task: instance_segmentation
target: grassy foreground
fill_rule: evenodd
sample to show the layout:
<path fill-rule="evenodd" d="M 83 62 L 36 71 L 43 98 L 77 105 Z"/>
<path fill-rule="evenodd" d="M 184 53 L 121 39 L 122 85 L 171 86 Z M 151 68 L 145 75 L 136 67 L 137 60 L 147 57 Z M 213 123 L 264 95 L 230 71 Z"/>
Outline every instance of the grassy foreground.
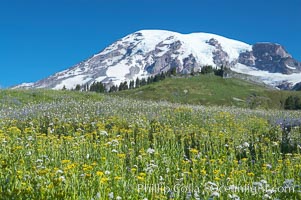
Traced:
<path fill-rule="evenodd" d="M 301 165 L 300 146 L 291 153 L 281 153 L 282 132 L 279 127 L 272 125 L 268 122 L 281 118 L 298 118 L 301 112 L 267 111 L 224 107 L 188 106 L 163 102 L 143 101 L 86 93 L 41 90 L 43 91 L 0 91 L 0 130 L 0 199 L 119 199 L 264 199 L 301 199 L 300 189 Z M 292 141 L 300 141 L 300 129 L 294 129 L 291 134 Z"/>

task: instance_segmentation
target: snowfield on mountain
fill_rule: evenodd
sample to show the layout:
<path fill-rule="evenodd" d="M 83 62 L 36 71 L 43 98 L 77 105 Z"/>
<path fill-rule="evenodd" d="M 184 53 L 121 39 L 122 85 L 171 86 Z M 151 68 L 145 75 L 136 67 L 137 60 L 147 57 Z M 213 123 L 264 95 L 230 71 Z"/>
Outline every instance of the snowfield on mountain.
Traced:
<path fill-rule="evenodd" d="M 102 82 L 108 86 L 117 85 L 122 82 L 150 76 L 176 68 L 178 73 L 187 73 L 200 71 L 203 66 L 210 65 L 218 68 L 222 66 L 229 67 L 232 71 L 253 76 L 264 83 L 279 88 L 285 84 L 287 88 L 293 88 L 294 85 L 301 81 L 301 63 L 295 60 L 281 45 L 272 43 L 258 43 L 251 45 L 238 41 L 217 35 L 206 33 L 200 33 L 182 34 L 174 32 L 161 30 L 141 30 L 122 38 L 88 59 L 70 68 L 34 83 L 25 83 L 17 86 L 14 88 L 40 88 L 61 89 L 65 87 L 69 89 L 75 88 L 76 84 L 85 85 L 90 85 L 94 82 Z"/>

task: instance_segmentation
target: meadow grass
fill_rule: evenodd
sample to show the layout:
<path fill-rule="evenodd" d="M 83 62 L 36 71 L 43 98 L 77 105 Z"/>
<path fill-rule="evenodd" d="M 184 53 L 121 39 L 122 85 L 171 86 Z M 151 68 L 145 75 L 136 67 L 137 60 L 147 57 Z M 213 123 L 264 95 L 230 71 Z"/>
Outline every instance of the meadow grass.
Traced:
<path fill-rule="evenodd" d="M 210 75 L 200 75 L 186 78 L 184 77 L 180 77 L 168 78 L 162 81 L 150 84 L 133 90 L 129 90 L 113 93 L 111 94 L 123 97 L 130 97 L 135 99 L 150 100 L 165 100 L 171 102 L 178 103 L 204 105 L 217 105 L 232 106 L 248 108 L 277 109 L 281 109 L 286 98 L 290 95 L 294 95 L 301 96 L 300 92 L 288 91 L 281 91 L 269 88 L 263 85 L 257 84 L 239 79 L 235 78 L 223 78 L 209 74 Z"/>

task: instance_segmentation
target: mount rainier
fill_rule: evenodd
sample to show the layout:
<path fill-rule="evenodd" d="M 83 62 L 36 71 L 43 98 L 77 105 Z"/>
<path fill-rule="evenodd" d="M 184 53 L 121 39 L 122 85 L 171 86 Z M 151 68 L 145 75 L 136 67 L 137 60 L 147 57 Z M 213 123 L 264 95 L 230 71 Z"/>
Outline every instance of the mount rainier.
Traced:
<path fill-rule="evenodd" d="M 273 43 L 258 43 L 251 45 L 238 41 L 226 38 L 218 35 L 206 33 L 200 33 L 182 34 L 174 32 L 161 30 L 141 30 L 127 36 L 117 41 L 106 48 L 99 53 L 94 55 L 88 59 L 70 68 L 34 83 L 24 83 L 14 88 L 40 88 L 61 89 L 65 86 L 68 89 L 74 88 L 78 84 L 82 85 L 87 84 L 91 84 L 96 81 L 101 82 L 109 86 L 121 82 L 150 76 L 176 67 L 178 73 L 189 73 L 192 71 L 199 71 L 204 65 L 211 65 L 215 67 L 226 66 L 235 72 L 249 75 L 262 82 L 271 86 L 288 89 L 293 88 L 297 83 L 301 81 L 301 63 L 294 59 L 281 45 Z"/>

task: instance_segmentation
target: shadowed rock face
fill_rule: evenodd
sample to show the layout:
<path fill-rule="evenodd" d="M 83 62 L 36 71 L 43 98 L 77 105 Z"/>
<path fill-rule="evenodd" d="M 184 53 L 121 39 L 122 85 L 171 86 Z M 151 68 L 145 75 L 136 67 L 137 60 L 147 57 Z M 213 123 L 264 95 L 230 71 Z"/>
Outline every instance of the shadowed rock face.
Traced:
<path fill-rule="evenodd" d="M 215 47 L 215 50 L 212 52 L 213 56 L 213 62 L 218 66 L 229 66 L 231 65 L 229 61 L 229 57 L 227 53 L 222 48 L 221 44 L 216 39 L 212 38 L 206 42 L 208 43 L 208 44 Z"/>
<path fill-rule="evenodd" d="M 282 90 L 291 90 L 293 88 L 293 84 L 289 82 L 285 81 L 287 82 L 282 82 L 281 84 L 277 85 L 278 88 Z"/>
<path fill-rule="evenodd" d="M 253 67 L 254 65 L 255 67 L 255 62 L 256 58 L 254 57 L 253 52 L 245 51 L 247 52 L 240 53 L 239 57 L 238 62 L 245 65 Z"/>
<path fill-rule="evenodd" d="M 194 56 L 191 54 L 187 57 L 186 57 L 181 60 L 178 59 L 175 55 L 179 54 L 178 50 L 182 47 L 182 45 L 181 41 L 176 41 L 174 42 L 169 44 L 165 44 L 162 42 L 157 45 L 156 46 L 155 50 L 151 51 L 147 54 L 147 57 L 151 57 L 155 58 L 155 59 L 154 63 L 153 63 L 148 66 L 146 66 L 146 70 L 151 74 L 157 74 L 163 71 L 167 71 L 172 68 L 177 68 L 177 72 L 182 73 L 186 72 L 184 71 L 190 72 L 193 70 L 197 70 L 200 66 Z M 161 48 L 169 49 L 166 51 L 162 51 Z M 174 39 L 172 38 L 167 38 L 167 40 L 170 39 Z M 162 54 L 160 55 L 160 53 L 164 53 Z"/>
<path fill-rule="evenodd" d="M 245 65 L 253 67 L 255 67 L 258 69 L 271 72 L 272 73 L 281 73 L 285 74 L 300 73 L 301 71 L 301 63 L 292 58 L 293 57 L 289 54 L 287 52 L 281 45 L 272 43 L 257 43 L 253 45 L 252 50 L 251 52 L 244 52 L 240 54 L 238 62 Z"/>
<path fill-rule="evenodd" d="M 293 90 L 300 91 L 301 91 L 301 82 L 297 83 L 293 88 Z"/>

